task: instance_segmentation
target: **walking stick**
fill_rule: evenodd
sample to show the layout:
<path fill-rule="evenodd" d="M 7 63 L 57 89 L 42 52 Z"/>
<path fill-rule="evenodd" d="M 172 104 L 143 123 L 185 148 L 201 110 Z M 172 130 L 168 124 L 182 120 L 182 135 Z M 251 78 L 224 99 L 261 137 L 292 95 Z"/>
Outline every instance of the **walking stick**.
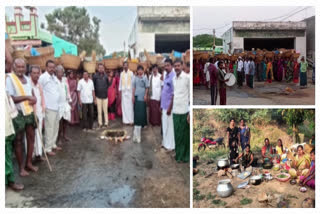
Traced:
<path fill-rule="evenodd" d="M 42 149 L 44 153 L 49 169 L 50 172 L 52 172 L 52 168 L 51 166 L 48 158 L 44 148 L 45 148 L 43 143 L 42 134 L 40 132 L 39 128 L 37 128 L 38 133 L 40 138 Z M 36 122 L 37 127 L 39 127 L 38 121 L 36 116 L 34 111 L 34 118 Z"/>

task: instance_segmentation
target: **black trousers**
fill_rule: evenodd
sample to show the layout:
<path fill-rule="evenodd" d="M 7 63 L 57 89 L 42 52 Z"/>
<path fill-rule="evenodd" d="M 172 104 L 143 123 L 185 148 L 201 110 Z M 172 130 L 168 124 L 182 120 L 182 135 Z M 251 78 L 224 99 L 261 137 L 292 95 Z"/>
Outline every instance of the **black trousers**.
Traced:
<path fill-rule="evenodd" d="M 82 128 L 88 129 L 92 129 L 93 125 L 94 113 L 94 104 L 92 103 L 88 104 L 84 104 L 83 102 L 82 107 Z"/>
<path fill-rule="evenodd" d="M 237 75 L 237 83 L 239 87 L 243 85 L 243 72 L 239 72 L 238 70 Z"/>
<path fill-rule="evenodd" d="M 216 105 L 217 97 L 218 92 L 217 85 L 211 85 L 210 89 L 211 93 L 211 105 Z"/>

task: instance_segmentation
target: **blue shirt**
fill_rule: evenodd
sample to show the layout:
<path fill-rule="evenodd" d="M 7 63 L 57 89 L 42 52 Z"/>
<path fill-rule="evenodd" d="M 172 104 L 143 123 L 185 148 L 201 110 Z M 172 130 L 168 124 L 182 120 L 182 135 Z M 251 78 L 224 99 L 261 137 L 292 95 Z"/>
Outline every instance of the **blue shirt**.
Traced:
<path fill-rule="evenodd" d="M 163 87 L 161 95 L 161 108 L 165 110 L 167 110 L 169 107 L 171 100 L 173 96 L 174 89 L 173 84 L 173 79 L 175 76 L 175 72 L 172 70 L 169 74 L 165 73 L 164 81 L 163 82 Z"/>

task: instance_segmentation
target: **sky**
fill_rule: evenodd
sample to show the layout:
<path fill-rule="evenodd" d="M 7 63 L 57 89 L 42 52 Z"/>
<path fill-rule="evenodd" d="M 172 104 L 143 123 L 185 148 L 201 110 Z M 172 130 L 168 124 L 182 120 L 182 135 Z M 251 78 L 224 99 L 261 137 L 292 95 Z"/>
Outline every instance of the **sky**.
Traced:
<path fill-rule="evenodd" d="M 86 7 L 89 14 L 91 18 L 95 16 L 101 20 L 100 27 L 100 42 L 104 47 L 106 51 L 106 55 L 113 53 L 115 51 L 123 51 L 124 47 L 124 40 L 126 43 L 126 51 L 128 50 L 128 46 L 127 42 L 135 20 L 137 15 L 137 7 L 111 7 L 101 6 L 99 7 Z M 46 23 L 45 15 L 51 12 L 58 7 L 37 7 L 40 23 Z M 13 19 L 14 10 L 13 7 L 6 7 L 5 11 L 9 18 Z M 29 11 L 23 7 L 23 12 L 25 20 L 29 20 Z"/>
<path fill-rule="evenodd" d="M 226 7 L 193 7 L 193 35 L 206 34 L 213 34 L 213 28 L 217 29 L 216 30 L 216 36 L 220 37 L 220 36 L 232 26 L 232 21 L 282 21 L 300 21 L 311 16 L 315 16 L 315 8 L 313 7 L 295 6 L 291 7 L 283 6 L 272 7 L 266 6 L 249 6 L 245 7 L 241 6 L 233 7 L 230 6 Z M 288 16 L 292 14 L 289 18 Z M 301 12 L 297 12 L 301 10 Z"/>

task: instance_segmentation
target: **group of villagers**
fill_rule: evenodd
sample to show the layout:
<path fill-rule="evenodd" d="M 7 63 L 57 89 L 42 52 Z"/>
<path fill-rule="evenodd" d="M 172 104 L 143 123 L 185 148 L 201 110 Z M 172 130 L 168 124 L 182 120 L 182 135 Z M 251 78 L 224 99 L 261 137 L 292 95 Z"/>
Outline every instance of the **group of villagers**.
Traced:
<path fill-rule="evenodd" d="M 66 71 L 62 65 L 57 65 L 55 61 L 48 60 L 44 71 L 37 65 L 28 65 L 24 59 L 20 58 L 13 59 L 10 54 L 6 52 L 5 134 L 6 138 L 5 151 L 5 175 L 6 185 L 15 190 L 23 190 L 24 186 L 15 182 L 13 159 L 13 153 L 16 157 L 20 176 L 28 176 L 31 172 L 35 173 L 39 170 L 35 162 L 45 160 L 44 156 L 52 157 L 62 150 L 62 142 L 71 141 L 66 135 L 67 127 L 81 125 L 83 132 L 89 132 L 94 129 L 109 128 L 109 121 L 115 120 L 116 116 L 122 117 L 123 125 L 134 125 L 134 142 L 141 143 L 141 128 L 148 126 L 147 113 L 147 106 L 149 110 L 149 124 L 153 126 L 161 126 L 162 142 L 162 147 L 169 151 L 174 151 L 176 162 L 188 162 L 190 153 L 189 142 L 190 137 L 189 124 L 189 93 L 190 89 L 189 76 L 189 67 L 178 58 L 173 62 L 169 57 L 165 60 L 164 71 L 156 65 L 152 65 L 151 72 L 147 72 L 140 64 L 135 72 L 128 70 L 128 61 L 124 61 L 122 70 L 118 73 L 106 69 L 102 62 L 97 65 L 97 72 L 91 76 L 87 71 L 82 71 L 79 76 L 79 71 Z M 93 128 L 95 117 L 94 110 L 97 109 L 98 128 Z"/>
<path fill-rule="evenodd" d="M 269 164 L 273 165 L 275 169 L 280 170 L 278 169 L 282 168 L 289 171 L 288 172 L 292 178 L 296 178 L 301 185 L 308 186 L 313 189 L 315 189 L 315 158 L 314 139 L 310 143 L 312 144 L 302 144 L 297 146 L 292 152 L 285 148 L 284 147 L 281 139 L 278 139 L 277 144 L 275 147 L 271 144 L 269 139 L 265 137 L 264 144 L 261 151 L 262 160 L 263 164 Z M 250 146 L 250 128 L 245 124 L 245 120 L 241 119 L 239 126 L 236 126 L 235 120 L 231 118 L 229 127 L 227 129 L 228 143 L 230 151 L 230 164 L 238 163 L 241 158 L 241 164 L 244 169 L 251 168 L 256 165 L 257 161 L 255 158 Z M 304 147 L 308 148 L 309 152 L 306 152 L 307 148 L 306 150 Z M 240 147 L 243 151 L 239 153 Z"/>

